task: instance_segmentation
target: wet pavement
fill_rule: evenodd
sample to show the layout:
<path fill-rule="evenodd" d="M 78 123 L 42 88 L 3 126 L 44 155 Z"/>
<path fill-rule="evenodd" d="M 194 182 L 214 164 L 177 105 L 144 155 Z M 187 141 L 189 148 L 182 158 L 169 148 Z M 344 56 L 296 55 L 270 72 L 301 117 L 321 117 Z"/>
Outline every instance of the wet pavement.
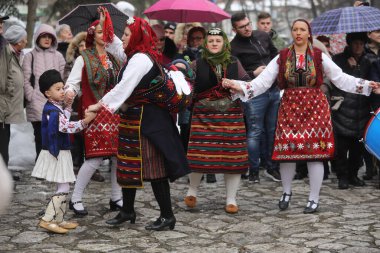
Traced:
<path fill-rule="evenodd" d="M 51 234 L 38 227 L 38 213 L 44 208 L 48 198 L 54 190 L 54 185 L 30 177 L 32 166 L 24 167 L 10 166 L 14 170 L 21 169 L 21 181 L 17 182 L 12 204 L 5 215 L 0 216 L 0 252 L 161 252 L 229 252 L 233 253 L 264 252 L 298 253 L 309 252 L 361 252 L 365 253 L 380 252 L 380 192 L 378 188 L 378 180 L 367 181 L 367 186 L 341 190 L 337 189 L 337 181 L 335 177 L 325 180 L 321 191 L 320 210 L 315 214 L 302 214 L 303 209 L 306 204 L 309 189 L 307 179 L 293 181 L 293 195 L 289 209 L 285 211 L 278 211 L 278 200 L 281 194 L 281 183 L 270 181 L 261 170 L 261 184 L 252 184 L 242 179 L 237 201 L 240 209 L 236 215 L 224 213 L 225 191 L 223 176 L 217 174 L 217 183 L 209 184 L 202 182 L 199 192 L 197 207 L 191 210 L 184 205 L 183 200 L 187 190 L 187 178 L 183 178 L 171 184 L 173 208 L 177 221 L 174 231 L 147 232 L 144 227 L 159 216 L 158 206 L 153 196 L 150 184 L 146 183 L 145 189 L 138 190 L 135 207 L 137 214 L 136 224 L 125 223 L 117 227 L 108 226 L 105 221 L 118 213 L 109 211 L 110 177 L 107 165 L 103 165 L 100 172 L 106 177 L 106 181 L 102 183 L 91 181 L 85 193 L 83 201 L 89 212 L 88 216 L 81 218 L 75 217 L 72 211 L 68 210 L 65 219 L 78 221 L 80 226 L 64 235 Z"/>

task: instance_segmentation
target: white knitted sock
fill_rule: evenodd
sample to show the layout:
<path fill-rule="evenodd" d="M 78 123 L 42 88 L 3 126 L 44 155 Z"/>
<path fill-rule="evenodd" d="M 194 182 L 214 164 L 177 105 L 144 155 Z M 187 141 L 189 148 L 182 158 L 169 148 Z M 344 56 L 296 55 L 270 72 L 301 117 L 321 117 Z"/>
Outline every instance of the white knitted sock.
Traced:
<path fill-rule="evenodd" d="M 191 173 L 188 175 L 190 180 L 189 187 L 188 191 L 186 196 L 192 196 L 196 197 L 197 195 L 198 188 L 200 184 L 201 180 L 201 179 L 203 175 L 202 173 Z"/>
<path fill-rule="evenodd" d="M 232 204 L 233 205 L 237 206 L 236 201 L 237 190 L 238 190 L 241 178 L 241 175 L 239 174 L 224 174 L 224 178 L 226 187 L 226 205 Z"/>

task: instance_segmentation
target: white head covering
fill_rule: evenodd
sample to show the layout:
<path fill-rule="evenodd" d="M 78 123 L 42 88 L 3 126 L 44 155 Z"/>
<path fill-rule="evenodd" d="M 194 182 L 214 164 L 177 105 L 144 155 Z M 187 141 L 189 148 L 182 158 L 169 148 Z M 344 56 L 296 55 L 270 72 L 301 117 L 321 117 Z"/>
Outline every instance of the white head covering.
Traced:
<path fill-rule="evenodd" d="M 7 29 L 3 35 L 6 40 L 11 44 L 16 44 L 22 40 L 23 38 L 27 36 L 26 30 L 22 27 L 18 25 L 12 25 Z"/>

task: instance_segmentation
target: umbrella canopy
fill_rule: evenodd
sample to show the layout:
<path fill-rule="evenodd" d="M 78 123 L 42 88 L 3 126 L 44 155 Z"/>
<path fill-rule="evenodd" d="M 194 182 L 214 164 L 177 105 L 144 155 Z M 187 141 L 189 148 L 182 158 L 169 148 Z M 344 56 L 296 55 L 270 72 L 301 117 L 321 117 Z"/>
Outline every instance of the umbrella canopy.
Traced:
<path fill-rule="evenodd" d="M 312 31 L 313 35 L 328 34 L 350 33 L 359 32 L 367 32 L 371 31 L 380 30 L 380 10 L 376 8 L 372 7 L 364 6 L 358 7 L 349 7 L 334 9 L 326 12 L 322 14 L 311 22 Z"/>
<path fill-rule="evenodd" d="M 151 19 L 164 20 L 181 23 L 196 22 L 218 22 L 222 20 L 230 18 L 230 15 L 224 11 L 215 4 L 207 0 L 160 0 L 143 12 Z"/>
<path fill-rule="evenodd" d="M 100 6 L 106 7 L 108 10 L 113 23 L 115 33 L 120 39 L 123 34 L 125 26 L 125 23 L 128 18 L 128 16 L 118 9 L 114 4 L 110 3 L 100 3 L 98 4 L 93 4 L 79 5 L 59 20 L 59 24 L 66 24 L 70 26 L 72 31 L 74 35 L 82 31 L 86 31 L 92 22 L 99 19 L 99 14 L 96 9 Z"/>

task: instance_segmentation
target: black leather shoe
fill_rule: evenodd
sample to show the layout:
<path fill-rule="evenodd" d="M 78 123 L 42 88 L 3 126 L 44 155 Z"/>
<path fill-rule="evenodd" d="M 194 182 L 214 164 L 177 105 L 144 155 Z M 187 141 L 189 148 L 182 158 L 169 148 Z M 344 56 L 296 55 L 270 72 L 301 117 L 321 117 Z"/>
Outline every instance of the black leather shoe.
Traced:
<path fill-rule="evenodd" d="M 129 221 L 130 221 L 130 224 L 135 224 L 136 217 L 136 213 L 135 212 L 131 213 L 127 213 L 121 210 L 115 218 L 107 220 L 106 223 L 110 225 L 118 225 L 124 222 Z"/>
<path fill-rule="evenodd" d="M 350 179 L 349 179 L 348 183 L 354 186 L 360 187 L 365 186 L 365 182 L 362 180 L 361 180 L 356 176 L 354 177 Z"/>
<path fill-rule="evenodd" d="M 146 230 L 152 230 L 159 231 L 163 230 L 167 227 L 171 230 L 173 230 L 175 226 L 176 220 L 174 216 L 173 216 L 169 218 L 160 217 L 154 222 L 150 224 L 145 227 Z"/>
<path fill-rule="evenodd" d="M 246 174 L 241 174 L 241 179 L 243 180 L 247 180 L 248 179 L 248 175 Z"/>
<path fill-rule="evenodd" d="M 312 200 L 310 201 L 309 199 L 308 203 L 303 212 L 305 214 L 309 214 L 317 212 L 318 206 L 319 208 L 319 204 L 315 202 Z"/>
<path fill-rule="evenodd" d="M 69 204 L 69 209 L 74 211 L 75 214 L 79 216 L 84 216 L 88 215 L 88 211 L 86 209 L 82 210 L 78 210 L 74 208 L 74 205 L 78 203 L 82 203 L 82 201 L 78 201 L 73 203 L 70 199 Z"/>
<path fill-rule="evenodd" d="M 104 182 L 105 180 L 105 178 L 100 174 L 99 170 L 96 170 L 92 177 L 91 176 L 91 180 L 98 182 Z"/>
<path fill-rule="evenodd" d="M 216 181 L 216 179 L 215 174 L 207 174 L 206 177 L 206 182 L 209 183 L 215 183 Z"/>
<path fill-rule="evenodd" d="M 113 201 L 110 199 L 109 203 L 110 207 L 110 211 L 117 211 L 121 210 L 122 206 L 121 207 L 118 203 L 121 199 L 114 201 Z"/>
<path fill-rule="evenodd" d="M 289 203 L 291 199 L 292 193 L 288 194 L 287 193 L 283 193 L 283 194 L 279 202 L 279 209 L 282 211 L 287 209 L 289 205 Z"/>
<path fill-rule="evenodd" d="M 348 189 L 349 187 L 348 180 L 344 178 L 340 179 L 339 178 L 338 184 L 338 188 L 341 189 Z"/>

